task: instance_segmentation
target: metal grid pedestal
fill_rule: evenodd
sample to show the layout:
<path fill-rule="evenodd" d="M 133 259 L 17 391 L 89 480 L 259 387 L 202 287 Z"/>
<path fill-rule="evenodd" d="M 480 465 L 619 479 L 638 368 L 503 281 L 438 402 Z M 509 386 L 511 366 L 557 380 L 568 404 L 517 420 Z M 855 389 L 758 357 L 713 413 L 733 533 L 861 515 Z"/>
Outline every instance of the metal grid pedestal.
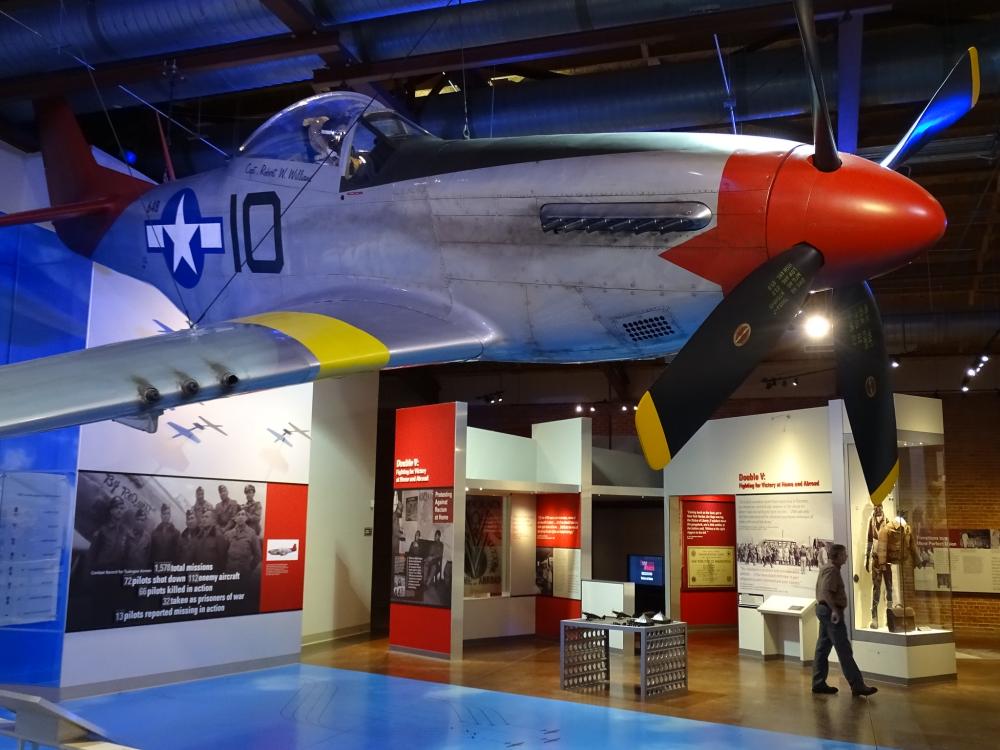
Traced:
<path fill-rule="evenodd" d="M 610 682 L 610 654 L 608 633 L 613 630 L 640 635 L 640 677 L 639 690 L 641 698 L 687 690 L 687 623 L 680 622 L 651 626 L 631 626 L 593 620 L 574 619 L 561 621 L 560 676 L 562 689 L 583 690 L 604 689 Z"/>

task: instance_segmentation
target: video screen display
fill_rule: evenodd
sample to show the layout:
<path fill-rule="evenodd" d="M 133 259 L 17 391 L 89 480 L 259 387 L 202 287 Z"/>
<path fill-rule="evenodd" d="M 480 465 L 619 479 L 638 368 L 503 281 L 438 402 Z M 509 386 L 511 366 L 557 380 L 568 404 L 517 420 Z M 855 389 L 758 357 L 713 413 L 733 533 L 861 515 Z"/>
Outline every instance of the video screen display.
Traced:
<path fill-rule="evenodd" d="M 654 556 L 630 554 L 628 558 L 629 568 L 629 581 L 640 585 L 663 586 L 664 582 L 663 572 L 664 568 L 664 561 L 662 556 Z"/>

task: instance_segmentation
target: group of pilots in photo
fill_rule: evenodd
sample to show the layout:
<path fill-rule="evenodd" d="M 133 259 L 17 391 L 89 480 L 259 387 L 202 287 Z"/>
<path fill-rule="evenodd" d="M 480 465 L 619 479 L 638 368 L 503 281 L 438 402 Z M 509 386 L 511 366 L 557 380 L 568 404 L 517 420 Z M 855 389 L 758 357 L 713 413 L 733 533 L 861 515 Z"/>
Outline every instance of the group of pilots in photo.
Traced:
<path fill-rule="evenodd" d="M 246 576 L 256 571 L 262 561 L 262 503 L 256 499 L 256 487 L 252 484 L 245 485 L 243 504 L 231 498 L 226 484 L 220 484 L 217 489 L 220 500 L 213 505 L 206 499 L 204 487 L 196 487 L 193 506 L 186 510 L 183 530 L 179 530 L 174 522 L 171 506 L 164 502 L 159 509 L 159 523 L 154 526 L 150 521 L 148 506 L 139 503 L 127 519 L 124 499 L 113 496 L 109 501 L 107 521 L 96 531 L 89 550 L 89 569 L 94 570 L 155 570 L 158 564 L 211 564 L 216 571 L 238 572 Z"/>

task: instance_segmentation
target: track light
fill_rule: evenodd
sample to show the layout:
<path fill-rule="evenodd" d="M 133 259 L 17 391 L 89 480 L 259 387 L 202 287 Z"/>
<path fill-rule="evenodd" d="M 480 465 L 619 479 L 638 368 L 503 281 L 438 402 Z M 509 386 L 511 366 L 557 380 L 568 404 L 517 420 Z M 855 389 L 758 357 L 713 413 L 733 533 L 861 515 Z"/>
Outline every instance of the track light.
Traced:
<path fill-rule="evenodd" d="M 983 355 L 980 355 L 980 361 L 981 363 L 985 363 L 989 361 L 989 356 L 985 354 L 981 354 Z"/>
<path fill-rule="evenodd" d="M 966 370 L 966 375 L 969 377 L 973 377 L 978 373 L 977 369 L 971 367 Z"/>
<path fill-rule="evenodd" d="M 621 408 L 622 411 L 625 412 L 627 411 L 627 407 L 626 405 L 622 405 Z"/>
<path fill-rule="evenodd" d="M 797 377 L 796 377 L 792 379 L 791 383 L 793 387 L 797 387 L 799 385 Z"/>
<path fill-rule="evenodd" d="M 898 368 L 902 365 L 901 364 L 900 360 L 896 357 L 892 357 L 890 360 L 890 366 L 894 369 Z"/>
<path fill-rule="evenodd" d="M 963 384 L 961 387 L 961 391 L 964 393 L 968 392 L 969 391 L 969 387 L 967 384 Z"/>
<path fill-rule="evenodd" d="M 637 411 L 638 406 L 637 405 L 633 405 L 632 409 L 634 410 L 632 411 Z"/>
<path fill-rule="evenodd" d="M 578 413 L 582 413 L 583 411 L 583 406 L 578 404 L 575 408 L 575 412 Z"/>
<path fill-rule="evenodd" d="M 812 314 L 806 320 L 804 326 L 804 331 L 809 338 L 816 339 L 821 339 L 826 337 L 829 333 L 832 325 L 826 316 L 819 314 Z"/>
<path fill-rule="evenodd" d="M 592 406 L 590 406 L 589 410 L 591 413 L 596 412 L 596 407 Z"/>

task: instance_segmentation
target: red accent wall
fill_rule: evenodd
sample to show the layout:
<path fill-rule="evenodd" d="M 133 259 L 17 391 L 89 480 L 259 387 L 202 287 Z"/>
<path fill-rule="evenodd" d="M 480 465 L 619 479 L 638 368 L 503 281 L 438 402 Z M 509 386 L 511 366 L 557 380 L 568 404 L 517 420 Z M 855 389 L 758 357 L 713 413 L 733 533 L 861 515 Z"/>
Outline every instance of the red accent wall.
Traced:
<path fill-rule="evenodd" d="M 308 486 L 295 484 L 282 484 L 268 483 L 267 491 L 263 535 L 263 561 L 261 567 L 260 602 L 259 612 L 302 610 L 303 596 L 306 544 L 306 526 Z M 297 560 L 266 561 L 267 546 L 270 539 L 297 540 L 298 551 Z"/>
<path fill-rule="evenodd" d="M 434 523 L 451 524 L 454 518 L 453 497 L 455 451 L 456 403 L 448 403 L 399 409 L 396 413 L 396 422 L 393 479 L 394 489 L 435 489 Z M 389 622 L 389 641 L 391 645 L 449 655 L 451 650 L 451 608 L 394 602 L 390 603 Z M 463 586 L 463 578 L 459 574 L 452 585 Z"/>
<path fill-rule="evenodd" d="M 536 600 L 535 621 L 535 633 L 539 636 L 551 638 L 560 638 L 560 621 L 564 619 L 572 619 L 581 617 L 582 609 L 580 600 L 541 596 L 537 596 Z"/>
<path fill-rule="evenodd" d="M 536 546 L 542 548 L 580 549 L 581 545 L 581 525 L 580 495 L 568 493 L 538 495 L 536 503 Z M 581 600 L 539 595 L 536 599 L 535 634 L 544 637 L 559 638 L 560 620 L 581 617 Z"/>
<path fill-rule="evenodd" d="M 681 496 L 681 592 L 680 597 L 681 619 L 692 625 L 736 625 L 738 618 L 738 595 L 734 581 L 733 587 L 724 589 L 688 589 L 687 584 L 687 550 L 689 546 L 736 546 L 735 497 L 731 495 L 712 495 L 708 496 Z M 708 527 L 703 523 L 694 523 L 690 520 L 696 511 L 708 511 L 723 522 L 724 528 Z"/>
<path fill-rule="evenodd" d="M 433 405 L 399 409 L 396 414 L 396 422 L 393 483 L 394 489 L 411 489 L 452 487 L 454 483 L 455 433 L 456 407 L 455 402 Z"/>
<path fill-rule="evenodd" d="M 541 494 L 537 496 L 536 515 L 536 547 L 580 548 L 580 494 Z"/>
<path fill-rule="evenodd" d="M 444 655 L 450 654 L 451 646 L 451 609 L 447 608 L 395 603 L 390 604 L 390 626 L 389 641 L 391 645 L 440 653 Z"/>

